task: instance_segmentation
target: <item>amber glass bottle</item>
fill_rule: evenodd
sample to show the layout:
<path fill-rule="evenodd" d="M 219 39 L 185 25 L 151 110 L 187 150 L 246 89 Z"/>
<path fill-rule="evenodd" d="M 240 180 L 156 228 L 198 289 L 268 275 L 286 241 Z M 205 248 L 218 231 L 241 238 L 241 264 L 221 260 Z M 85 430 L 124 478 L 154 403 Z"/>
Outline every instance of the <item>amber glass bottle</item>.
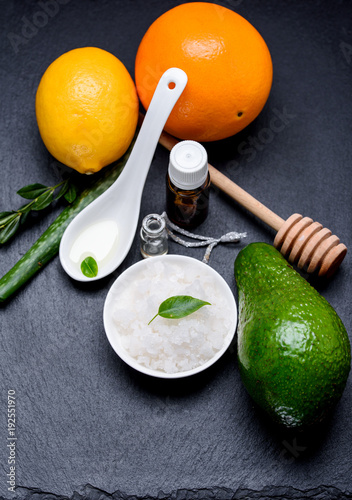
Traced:
<path fill-rule="evenodd" d="M 171 151 L 166 186 L 166 211 L 170 220 L 179 226 L 185 228 L 194 228 L 203 222 L 206 218 L 208 214 L 210 181 L 208 169 L 208 162 L 206 150 L 202 145 L 194 141 L 182 141 L 175 146 Z"/>

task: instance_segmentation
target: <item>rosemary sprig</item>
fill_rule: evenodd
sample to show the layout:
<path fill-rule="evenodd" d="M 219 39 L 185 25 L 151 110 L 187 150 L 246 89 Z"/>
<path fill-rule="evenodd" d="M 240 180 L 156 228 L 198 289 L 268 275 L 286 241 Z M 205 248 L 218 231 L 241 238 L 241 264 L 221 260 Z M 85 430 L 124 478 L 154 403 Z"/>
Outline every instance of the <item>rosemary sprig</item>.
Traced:
<path fill-rule="evenodd" d="M 52 202 L 62 197 L 64 197 L 68 203 L 72 203 L 77 196 L 76 189 L 70 177 L 54 186 L 47 186 L 37 183 L 32 184 L 22 187 L 17 193 L 23 198 L 32 200 L 17 210 L 0 212 L 0 244 L 3 244 L 7 242 L 13 237 L 20 227 L 25 221 L 28 215 L 32 211 L 39 211 L 44 209 L 49 206 Z M 54 194 L 58 189 L 58 193 L 54 199 Z"/>

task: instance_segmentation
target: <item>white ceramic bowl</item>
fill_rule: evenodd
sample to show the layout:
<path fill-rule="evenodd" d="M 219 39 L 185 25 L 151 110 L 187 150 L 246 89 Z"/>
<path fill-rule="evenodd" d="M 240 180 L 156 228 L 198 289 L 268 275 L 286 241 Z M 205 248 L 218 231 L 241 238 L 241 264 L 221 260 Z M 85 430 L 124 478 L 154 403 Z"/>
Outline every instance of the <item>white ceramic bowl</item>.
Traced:
<path fill-rule="evenodd" d="M 112 347 L 118 356 L 130 366 L 142 373 L 159 378 L 170 379 L 182 378 L 196 374 L 204 370 L 212 365 L 223 355 L 230 345 L 233 339 L 236 330 L 237 322 L 237 308 L 233 293 L 226 282 L 219 273 L 209 266 L 194 258 L 180 255 L 165 255 L 142 260 L 133 265 L 126 270 L 115 280 L 108 293 L 105 301 L 103 318 L 105 331 L 108 339 Z M 118 330 L 118 326 L 113 318 L 113 312 L 118 294 L 133 280 L 138 280 L 141 271 L 147 266 L 150 259 L 154 262 L 161 261 L 165 264 L 175 264 L 179 265 L 191 263 L 193 269 L 197 266 L 202 272 L 202 274 L 208 274 L 217 286 L 229 304 L 231 320 L 231 326 L 226 334 L 222 348 L 216 352 L 214 356 L 203 364 L 191 370 L 174 373 L 167 373 L 163 371 L 155 370 L 150 369 L 138 363 L 124 348 L 121 343 L 121 336 Z"/>

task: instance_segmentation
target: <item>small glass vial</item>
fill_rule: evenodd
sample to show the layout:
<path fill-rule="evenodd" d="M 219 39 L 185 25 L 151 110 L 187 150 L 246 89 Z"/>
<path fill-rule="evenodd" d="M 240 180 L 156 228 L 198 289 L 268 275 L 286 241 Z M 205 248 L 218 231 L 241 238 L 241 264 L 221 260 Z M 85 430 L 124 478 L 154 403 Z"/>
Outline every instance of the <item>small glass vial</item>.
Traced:
<path fill-rule="evenodd" d="M 208 214 L 210 180 L 210 176 L 208 170 L 208 161 L 206 149 L 196 141 L 187 140 L 176 144 L 171 151 L 167 177 L 166 202 L 166 211 L 169 218 L 172 222 L 183 228 L 193 228 L 201 224 L 206 218 Z"/>
<path fill-rule="evenodd" d="M 140 248 L 142 256 L 145 258 L 167 254 L 168 250 L 168 237 L 164 218 L 157 214 L 150 214 L 143 218 L 140 234 Z"/>

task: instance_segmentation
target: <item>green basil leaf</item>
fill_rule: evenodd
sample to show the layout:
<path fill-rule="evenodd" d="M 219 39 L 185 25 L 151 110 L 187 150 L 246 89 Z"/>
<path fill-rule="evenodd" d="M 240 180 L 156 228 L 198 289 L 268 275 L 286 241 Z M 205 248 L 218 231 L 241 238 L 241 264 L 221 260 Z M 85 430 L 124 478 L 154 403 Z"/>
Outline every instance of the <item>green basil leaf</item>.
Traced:
<path fill-rule="evenodd" d="M 34 199 L 41 195 L 46 191 L 47 191 L 48 187 L 38 183 L 34 183 L 26 186 L 17 191 L 17 194 L 26 199 Z"/>
<path fill-rule="evenodd" d="M 182 295 L 177 295 L 169 298 L 162 302 L 157 313 L 148 324 L 150 324 L 158 315 L 164 318 L 174 319 L 178 319 L 189 315 L 206 305 L 211 305 L 210 303 L 190 296 Z"/>
<path fill-rule="evenodd" d="M 64 196 L 66 200 L 68 203 L 72 203 L 76 198 L 77 197 L 77 193 L 76 188 L 74 184 L 70 183 L 67 191 Z"/>
<path fill-rule="evenodd" d="M 17 212 L 10 212 L 6 211 L 8 212 L 1 212 L 0 215 L 0 228 L 6 224 L 17 216 Z"/>
<path fill-rule="evenodd" d="M 5 243 L 15 234 L 18 229 L 20 222 L 21 216 L 19 213 L 16 218 L 4 227 L 0 232 L 0 244 L 4 244 Z"/>
<path fill-rule="evenodd" d="M 98 275 L 98 267 L 97 263 L 93 257 L 89 256 L 82 261 L 81 266 L 81 270 L 83 274 L 84 275 L 89 278 L 92 278 Z"/>
<path fill-rule="evenodd" d="M 35 203 L 31 206 L 31 210 L 39 211 L 45 208 L 52 203 L 53 199 L 53 194 L 52 190 L 45 192 L 36 199 Z"/>

